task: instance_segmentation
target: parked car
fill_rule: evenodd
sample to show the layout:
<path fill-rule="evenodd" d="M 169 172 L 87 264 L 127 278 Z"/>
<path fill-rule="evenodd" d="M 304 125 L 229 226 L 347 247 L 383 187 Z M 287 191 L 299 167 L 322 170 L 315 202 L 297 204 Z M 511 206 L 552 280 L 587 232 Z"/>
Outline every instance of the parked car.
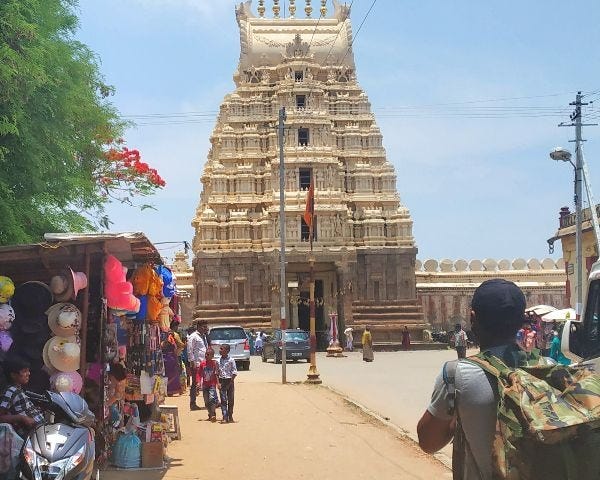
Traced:
<path fill-rule="evenodd" d="M 284 340 L 286 347 L 286 358 L 295 361 L 302 359 L 310 362 L 310 352 L 309 333 L 305 331 L 297 329 L 292 329 L 284 330 L 276 329 L 271 336 L 267 337 L 267 339 L 264 343 L 262 354 L 262 361 L 266 362 L 268 358 L 273 358 L 275 363 L 281 363 L 282 359 L 282 346 Z"/>
<path fill-rule="evenodd" d="M 230 348 L 230 357 L 234 359 L 240 370 L 250 370 L 250 348 L 248 338 L 243 327 L 239 326 L 214 326 L 209 329 L 208 335 L 210 344 L 215 352 L 215 359 L 220 358 L 219 349 L 221 344 L 229 344 Z"/>

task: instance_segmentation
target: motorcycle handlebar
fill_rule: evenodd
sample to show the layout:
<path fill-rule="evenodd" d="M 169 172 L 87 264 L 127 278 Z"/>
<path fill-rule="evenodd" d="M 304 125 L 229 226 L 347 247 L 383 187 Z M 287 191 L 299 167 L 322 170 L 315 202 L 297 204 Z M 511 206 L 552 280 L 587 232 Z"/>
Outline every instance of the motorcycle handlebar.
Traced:
<path fill-rule="evenodd" d="M 49 404 L 50 402 L 49 398 L 44 394 L 40 394 L 33 392 L 29 391 L 25 391 L 25 394 L 33 401 Z"/>

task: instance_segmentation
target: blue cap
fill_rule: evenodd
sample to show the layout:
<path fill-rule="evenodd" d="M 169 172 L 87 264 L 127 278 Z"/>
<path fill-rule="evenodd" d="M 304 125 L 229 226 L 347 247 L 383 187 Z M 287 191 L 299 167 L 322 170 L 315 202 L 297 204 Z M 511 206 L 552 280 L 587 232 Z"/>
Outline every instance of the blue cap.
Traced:
<path fill-rule="evenodd" d="M 476 314 L 482 314 L 485 316 L 496 316 L 501 315 L 510 317 L 523 316 L 526 305 L 526 300 L 524 295 L 520 288 L 512 282 L 499 278 L 484 281 L 474 292 L 471 305 Z"/>

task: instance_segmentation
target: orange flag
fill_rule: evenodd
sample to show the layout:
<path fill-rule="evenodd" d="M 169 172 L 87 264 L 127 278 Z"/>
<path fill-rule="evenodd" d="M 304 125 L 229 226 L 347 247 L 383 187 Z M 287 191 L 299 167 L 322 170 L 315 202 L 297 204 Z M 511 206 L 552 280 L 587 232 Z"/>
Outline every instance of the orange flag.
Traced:
<path fill-rule="evenodd" d="M 313 225 L 314 211 L 314 183 L 312 177 L 310 185 L 308 192 L 305 210 L 303 217 L 305 222 L 309 227 L 310 234 L 309 238 L 313 239 L 312 238 Z"/>

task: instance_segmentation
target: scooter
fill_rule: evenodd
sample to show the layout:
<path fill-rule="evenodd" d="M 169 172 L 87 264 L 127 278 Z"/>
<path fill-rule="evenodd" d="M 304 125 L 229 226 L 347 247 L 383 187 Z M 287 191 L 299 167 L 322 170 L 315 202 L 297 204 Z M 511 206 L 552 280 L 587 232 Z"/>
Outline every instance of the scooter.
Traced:
<path fill-rule="evenodd" d="M 21 452 L 20 465 L 20 479 L 27 480 L 87 480 L 97 475 L 97 471 L 94 467 L 95 449 L 94 432 L 92 428 L 95 418 L 84 399 L 75 393 L 62 392 L 58 393 L 49 391 L 42 395 L 31 392 L 26 392 L 27 396 L 35 403 L 41 406 L 48 414 L 49 421 L 33 429 L 26 438 Z"/>

